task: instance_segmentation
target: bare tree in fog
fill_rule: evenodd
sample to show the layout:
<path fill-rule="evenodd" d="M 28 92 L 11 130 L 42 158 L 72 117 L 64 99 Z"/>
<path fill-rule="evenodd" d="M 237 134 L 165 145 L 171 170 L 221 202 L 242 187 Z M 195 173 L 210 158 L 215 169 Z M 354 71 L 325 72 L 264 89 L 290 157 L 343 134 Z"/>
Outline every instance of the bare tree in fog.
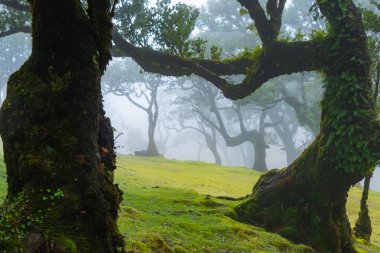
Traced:
<path fill-rule="evenodd" d="M 146 113 L 148 120 L 148 146 L 146 150 L 138 151 L 135 152 L 136 155 L 152 156 L 156 156 L 160 155 L 155 142 L 155 131 L 159 114 L 158 96 L 160 87 L 166 84 L 165 80 L 159 75 L 146 74 L 142 75 L 138 66 L 138 65 L 131 61 L 118 61 L 112 65 L 106 73 L 102 86 L 104 94 L 111 93 L 117 96 L 123 96 L 133 105 Z"/>

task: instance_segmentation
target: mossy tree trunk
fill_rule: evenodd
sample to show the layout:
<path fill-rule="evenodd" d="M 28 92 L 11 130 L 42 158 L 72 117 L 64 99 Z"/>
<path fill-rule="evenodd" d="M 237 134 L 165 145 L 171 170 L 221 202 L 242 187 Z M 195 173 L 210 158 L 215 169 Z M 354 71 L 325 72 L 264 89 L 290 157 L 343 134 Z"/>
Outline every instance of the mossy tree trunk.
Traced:
<path fill-rule="evenodd" d="M 367 203 L 368 198 L 369 194 L 369 188 L 372 175 L 367 175 L 365 178 L 363 190 L 361 199 L 360 203 L 360 207 L 359 216 L 355 223 L 354 232 L 354 233 L 357 238 L 361 238 L 368 242 L 370 242 L 371 235 L 372 233 L 372 229 L 371 220 L 369 214 L 369 209 Z"/>
<path fill-rule="evenodd" d="M 374 143 L 372 134 L 377 124 L 375 120 L 374 107 L 371 91 L 369 58 L 364 30 L 360 23 L 360 14 L 352 3 L 345 1 L 332 1 L 347 12 L 342 14 L 338 8 L 332 9 L 326 9 L 330 4 L 320 0 L 320 6 L 325 15 L 333 20 L 332 25 L 336 32 L 332 38 L 334 42 L 331 46 L 336 53 L 329 56 L 333 64 L 322 70 L 326 73 L 325 82 L 325 92 L 322 104 L 321 131 L 311 146 L 293 163 L 288 168 L 278 171 L 272 171 L 262 176 L 254 188 L 250 198 L 235 209 L 240 220 L 265 227 L 269 230 L 277 232 L 295 241 L 310 244 L 320 252 L 355 252 L 352 245 L 350 224 L 347 218 L 345 206 L 349 189 L 365 175 L 375 163 L 377 158 L 370 148 Z M 351 16 L 345 20 L 345 15 Z M 342 18 L 343 22 L 337 18 Z"/>
<path fill-rule="evenodd" d="M 112 128 L 109 119 L 104 116 L 100 86 L 100 78 L 109 59 L 112 26 L 109 1 L 88 1 L 88 11 L 84 10 L 79 0 L 31 0 L 33 20 L 33 40 L 32 55 L 22 67 L 9 78 L 7 97 L 1 109 L 0 130 L 4 145 L 4 157 L 7 169 L 8 192 L 1 216 L 1 227 L 7 228 L 0 236 L 0 248 L 8 252 L 122 252 L 124 243 L 116 224 L 118 208 L 121 198 L 121 193 L 117 186 L 113 184 L 113 175 L 115 158 Z"/>
<path fill-rule="evenodd" d="M 368 206 L 367 203 L 369 192 L 371 179 L 373 175 L 372 173 L 366 175 L 361 199 L 360 206 L 359 216 L 355 223 L 354 232 L 356 237 L 361 238 L 369 242 L 371 237 L 372 231 L 371 219 L 370 219 Z M 374 96 L 374 100 L 375 104 L 377 103 L 378 93 L 379 93 L 380 79 L 380 59 L 377 60 L 376 69 L 375 87 Z"/>

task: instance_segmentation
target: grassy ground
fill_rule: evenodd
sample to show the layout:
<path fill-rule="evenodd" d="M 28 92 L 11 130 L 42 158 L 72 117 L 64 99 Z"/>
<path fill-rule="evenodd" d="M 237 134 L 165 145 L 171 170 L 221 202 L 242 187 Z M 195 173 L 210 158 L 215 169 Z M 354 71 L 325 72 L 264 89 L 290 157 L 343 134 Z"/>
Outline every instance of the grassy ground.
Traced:
<path fill-rule="evenodd" d="M 160 158 L 145 158 L 129 156 L 121 156 L 118 160 L 118 169 L 116 173 L 116 180 L 124 193 L 124 200 L 121 206 L 119 225 L 121 231 L 125 236 L 128 249 L 132 252 L 218 252 L 222 253 L 233 252 L 310 252 L 307 247 L 293 244 L 279 236 L 266 232 L 259 228 L 235 222 L 226 215 L 237 203 L 236 201 L 225 201 L 214 198 L 213 196 L 226 196 L 237 197 L 244 196 L 249 193 L 260 174 L 251 170 L 240 168 L 223 167 L 207 163 L 170 161 Z M 357 245 L 361 252 L 380 252 L 380 194 L 371 192 L 369 202 L 374 231 L 372 238 L 373 246 Z M 356 187 L 350 193 L 347 208 L 352 223 L 356 219 L 359 206 L 361 191 Z M 5 196 L 4 168 L 0 162 L 0 198 Z"/>

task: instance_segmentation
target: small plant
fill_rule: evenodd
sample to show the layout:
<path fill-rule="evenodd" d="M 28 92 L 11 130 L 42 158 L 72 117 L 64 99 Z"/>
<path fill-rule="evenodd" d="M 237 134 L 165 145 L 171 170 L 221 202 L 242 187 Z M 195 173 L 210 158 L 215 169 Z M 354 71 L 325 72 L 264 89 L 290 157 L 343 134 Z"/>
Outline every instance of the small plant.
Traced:
<path fill-rule="evenodd" d="M 58 200 L 64 198 L 64 193 L 62 189 L 60 188 L 56 188 L 58 189 L 54 192 L 52 192 L 52 190 L 48 188 L 48 189 L 45 190 L 46 194 L 47 192 L 47 195 L 42 196 L 42 200 L 46 201 L 50 200 L 54 201 L 52 200 Z M 41 190 L 42 191 L 43 193 L 43 190 Z"/>

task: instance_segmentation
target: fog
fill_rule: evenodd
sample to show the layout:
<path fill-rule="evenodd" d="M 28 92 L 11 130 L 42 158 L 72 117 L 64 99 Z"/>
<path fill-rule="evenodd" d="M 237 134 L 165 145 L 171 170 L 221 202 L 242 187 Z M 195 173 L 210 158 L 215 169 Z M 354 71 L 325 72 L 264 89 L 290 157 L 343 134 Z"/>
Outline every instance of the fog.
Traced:
<path fill-rule="evenodd" d="M 168 159 L 187 160 L 196 160 L 208 162 L 215 162 L 216 158 L 207 143 L 206 138 L 201 132 L 212 137 L 222 164 L 228 166 L 241 166 L 251 169 L 254 165 L 255 159 L 255 149 L 248 138 L 239 145 L 232 144 L 228 145 L 219 128 L 224 128 L 228 136 L 232 138 L 246 132 L 260 132 L 260 120 L 265 119 L 261 123 L 275 125 L 263 129 L 265 144 L 264 149 L 266 153 L 265 162 L 268 169 L 281 168 L 285 167 L 299 155 L 312 141 L 318 131 L 319 103 L 323 91 L 321 77 L 314 73 L 304 73 L 278 78 L 269 82 L 265 89 L 260 89 L 257 94 L 249 98 L 235 103 L 224 98 L 213 86 L 195 77 L 177 79 L 161 77 L 157 93 L 158 115 L 154 140 L 157 146 L 158 152 Z M 145 96 L 150 94 L 150 90 L 143 86 L 155 82 L 157 76 L 140 71 L 139 67 L 130 62 L 116 59 L 110 65 L 103 80 L 105 110 L 111 119 L 115 131 L 117 151 L 120 154 L 132 154 L 136 151 L 146 150 L 148 143 L 148 131 L 149 123 L 147 113 L 127 99 L 125 94 L 129 94 L 133 100 L 144 107 L 149 107 Z M 6 91 L 6 82 L 10 74 L 19 68 L 30 52 L 30 38 L 22 34 L 17 34 L 0 40 L 1 52 L 0 77 L 1 99 L 4 99 Z M 256 43 L 252 32 L 244 29 L 240 38 L 225 36 L 225 33 L 206 33 L 216 27 L 219 29 L 220 24 L 208 23 L 205 17 L 211 13 L 200 13 L 205 21 L 197 23 L 198 33 L 192 36 L 199 36 L 208 41 L 206 45 L 209 51 L 211 45 L 217 45 L 223 48 L 222 56 L 226 56 L 252 46 Z M 299 122 L 294 109 L 286 103 L 286 97 L 295 97 L 300 101 L 305 104 L 313 118 L 308 122 Z M 211 92 L 215 98 L 215 102 L 225 126 L 221 127 L 221 123 L 217 121 L 218 117 L 213 110 L 209 100 L 204 98 L 207 92 Z M 380 191 L 380 172 L 377 168 L 370 186 L 373 190 Z M 286 152 L 286 138 L 292 142 L 294 150 Z M 116 86 L 127 93 L 115 95 L 111 88 Z M 198 6 L 206 1 L 181 1 Z M 294 31 L 294 27 L 286 31 L 290 33 Z M 242 28 L 246 24 L 243 17 Z M 225 32 L 230 33 L 228 25 Z M 241 121 L 236 115 L 242 115 Z M 246 128 L 242 132 L 242 125 Z M 263 112 L 269 115 L 262 116 Z M 281 139 L 281 133 L 285 134 Z"/>
<path fill-rule="evenodd" d="M 147 137 L 148 122 L 147 118 L 141 110 L 132 105 L 127 99 L 110 94 L 104 96 L 104 103 L 107 114 L 111 119 L 116 135 L 121 134 L 116 140 L 117 151 L 121 154 L 132 154 L 135 150 L 140 150 L 146 147 L 148 142 Z M 189 130 L 179 136 L 175 131 L 172 132 L 170 142 L 176 139 L 180 138 L 182 143 L 177 146 L 172 143 L 168 143 L 168 147 L 165 153 L 165 157 L 169 159 L 184 160 L 198 160 L 199 148 L 202 152 L 199 160 L 207 162 L 214 162 L 212 155 L 203 142 L 204 142 L 197 132 Z M 282 168 L 286 166 L 286 158 L 284 153 L 279 146 L 271 146 L 267 151 L 267 163 L 269 168 Z M 224 164 L 231 166 L 246 166 L 239 155 L 240 148 L 228 148 L 229 157 L 228 161 L 224 158 Z M 128 144 L 130 139 L 133 144 Z"/>

